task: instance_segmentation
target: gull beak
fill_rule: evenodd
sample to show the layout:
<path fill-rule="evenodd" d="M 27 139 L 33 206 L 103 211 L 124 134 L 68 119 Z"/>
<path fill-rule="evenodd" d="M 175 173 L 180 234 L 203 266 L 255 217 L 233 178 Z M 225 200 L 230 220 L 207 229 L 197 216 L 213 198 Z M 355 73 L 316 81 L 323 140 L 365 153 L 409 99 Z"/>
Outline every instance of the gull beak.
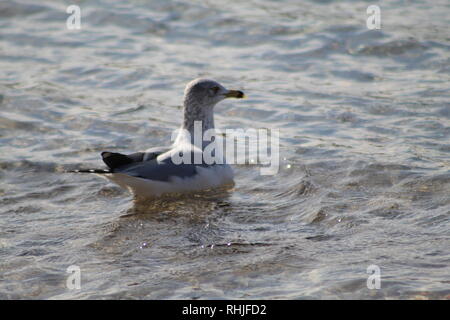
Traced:
<path fill-rule="evenodd" d="M 228 91 L 225 95 L 226 98 L 231 98 L 229 97 L 238 98 L 245 98 L 245 96 L 243 92 L 238 90 L 228 90 Z"/>

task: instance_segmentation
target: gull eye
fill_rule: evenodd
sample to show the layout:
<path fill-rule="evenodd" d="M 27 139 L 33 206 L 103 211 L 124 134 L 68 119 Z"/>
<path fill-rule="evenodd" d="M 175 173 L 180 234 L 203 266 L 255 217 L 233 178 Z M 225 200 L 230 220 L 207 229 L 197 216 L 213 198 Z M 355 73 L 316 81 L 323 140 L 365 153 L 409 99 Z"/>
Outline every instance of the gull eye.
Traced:
<path fill-rule="evenodd" d="M 213 87 L 211 89 L 214 94 L 217 94 L 219 92 L 220 88 L 217 86 Z"/>

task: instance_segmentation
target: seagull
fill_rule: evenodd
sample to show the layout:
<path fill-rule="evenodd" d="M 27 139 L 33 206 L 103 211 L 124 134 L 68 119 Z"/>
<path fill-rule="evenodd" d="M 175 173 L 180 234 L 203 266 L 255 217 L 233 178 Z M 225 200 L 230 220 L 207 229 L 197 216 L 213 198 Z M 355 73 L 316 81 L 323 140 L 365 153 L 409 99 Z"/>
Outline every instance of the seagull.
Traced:
<path fill-rule="evenodd" d="M 200 78 L 191 81 L 186 86 L 184 91 L 183 112 L 183 119 L 181 127 L 172 145 L 168 147 L 154 147 L 141 152 L 137 152 L 130 154 L 124 154 L 106 151 L 102 152 L 101 156 L 108 169 L 88 169 L 69 171 L 77 173 L 93 173 L 106 178 L 132 193 L 136 198 L 152 198 L 167 194 L 194 192 L 207 189 L 211 189 L 234 183 L 234 176 L 232 168 L 226 162 L 220 149 L 211 153 L 218 162 L 205 161 L 203 156 L 208 144 L 203 139 L 203 134 L 209 130 L 214 130 L 214 106 L 219 102 L 227 98 L 244 98 L 244 92 L 237 90 L 229 90 L 214 80 Z M 200 143 L 198 143 L 198 134 L 201 134 Z M 220 139 L 216 135 L 214 139 Z"/>

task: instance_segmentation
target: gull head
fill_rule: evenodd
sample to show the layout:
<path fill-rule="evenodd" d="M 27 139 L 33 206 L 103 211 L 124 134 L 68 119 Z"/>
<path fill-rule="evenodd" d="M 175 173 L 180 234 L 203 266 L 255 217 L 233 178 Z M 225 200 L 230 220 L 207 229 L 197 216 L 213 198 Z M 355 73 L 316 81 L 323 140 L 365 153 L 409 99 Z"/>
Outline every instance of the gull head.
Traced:
<path fill-rule="evenodd" d="M 219 83 L 213 80 L 200 78 L 192 81 L 187 84 L 184 93 L 185 106 L 188 105 L 194 105 L 198 107 L 212 107 L 221 101 L 227 98 L 243 98 L 245 97 L 243 92 L 238 90 L 229 90 L 224 87 Z"/>
<path fill-rule="evenodd" d="M 196 121 L 201 121 L 203 131 L 214 128 L 214 123 L 213 110 L 215 105 L 219 102 L 227 98 L 244 98 L 244 92 L 237 90 L 231 90 L 227 89 L 217 82 L 209 79 L 195 79 L 187 84 L 184 93 L 184 115 L 182 128 L 192 132 L 194 129 Z"/>

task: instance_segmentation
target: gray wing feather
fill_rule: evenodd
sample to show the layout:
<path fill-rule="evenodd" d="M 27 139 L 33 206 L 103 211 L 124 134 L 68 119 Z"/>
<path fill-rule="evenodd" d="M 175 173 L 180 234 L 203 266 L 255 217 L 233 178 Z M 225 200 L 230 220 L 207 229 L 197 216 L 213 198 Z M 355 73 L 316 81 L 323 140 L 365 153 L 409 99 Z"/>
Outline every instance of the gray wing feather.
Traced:
<path fill-rule="evenodd" d="M 171 177 L 178 177 L 182 178 L 191 177 L 197 174 L 197 166 L 204 167 L 209 166 L 205 164 L 194 165 L 196 164 L 174 164 L 170 156 L 167 156 L 163 159 L 154 159 L 147 161 L 131 163 L 114 169 L 114 173 L 121 173 L 136 177 L 152 180 L 161 181 L 169 181 Z"/>
<path fill-rule="evenodd" d="M 144 152 L 143 153 L 143 157 L 141 161 L 146 161 L 156 159 L 156 157 L 170 150 L 172 148 L 170 147 L 155 147 L 148 149 Z M 133 155 L 128 155 L 129 157 Z"/>
<path fill-rule="evenodd" d="M 166 152 L 169 148 L 154 147 L 150 149 L 143 152 L 138 152 L 126 155 L 124 154 L 106 151 L 101 153 L 102 159 L 109 168 L 110 170 L 114 171 L 118 168 L 134 163 L 138 163 L 155 159 L 160 155 Z"/>

